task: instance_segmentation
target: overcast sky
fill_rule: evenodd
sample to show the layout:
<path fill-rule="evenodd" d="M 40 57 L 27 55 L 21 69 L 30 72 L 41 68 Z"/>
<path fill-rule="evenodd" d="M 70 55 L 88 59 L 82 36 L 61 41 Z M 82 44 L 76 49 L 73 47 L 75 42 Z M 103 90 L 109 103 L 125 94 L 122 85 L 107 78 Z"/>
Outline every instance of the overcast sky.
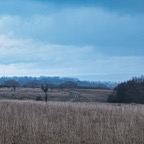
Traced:
<path fill-rule="evenodd" d="M 42 76 L 40 75 L 49 76 L 76 77 L 84 80 L 101 81 L 123 81 L 129 79 L 134 76 L 139 76 L 144 74 L 144 0 L 1 0 L 0 3 L 0 76 Z"/>

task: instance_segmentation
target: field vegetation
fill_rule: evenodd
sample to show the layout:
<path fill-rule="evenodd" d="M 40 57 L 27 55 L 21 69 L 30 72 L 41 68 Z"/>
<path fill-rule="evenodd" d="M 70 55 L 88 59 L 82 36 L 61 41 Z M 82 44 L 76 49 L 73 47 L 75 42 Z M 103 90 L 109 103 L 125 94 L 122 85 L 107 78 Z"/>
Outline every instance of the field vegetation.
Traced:
<path fill-rule="evenodd" d="M 131 105 L 99 103 L 86 103 L 54 102 L 40 102 L 32 101 L 0 100 L 0 144 L 144 144 L 144 124 L 143 126 L 144 119 L 144 105 Z"/>
<path fill-rule="evenodd" d="M 1 85 L 0 90 L 0 144 L 144 144 L 144 106 L 140 105 L 144 103 L 144 77 L 143 77 L 133 79 L 119 84 L 113 89 L 102 89 L 85 87 L 79 86 L 73 82 L 66 82 L 58 86 L 51 84 L 42 85 L 37 87 L 25 87 L 17 85 L 14 81 L 6 81 L 8 85 Z M 121 103 L 131 103 L 126 105 Z M 107 101 L 111 102 L 113 103 L 107 103 Z M 141 104 L 135 104 L 140 102 Z"/>
<path fill-rule="evenodd" d="M 90 89 L 53 89 L 49 89 L 47 93 L 48 97 L 48 101 L 60 101 L 67 102 L 73 99 L 73 102 L 106 102 L 109 95 L 113 93 L 113 90 L 108 90 Z M 28 88 L 18 87 L 15 92 L 13 89 L 9 88 L 0 88 L 0 99 L 7 99 L 24 100 L 39 100 L 44 101 L 45 99 L 45 94 L 41 88 Z"/>

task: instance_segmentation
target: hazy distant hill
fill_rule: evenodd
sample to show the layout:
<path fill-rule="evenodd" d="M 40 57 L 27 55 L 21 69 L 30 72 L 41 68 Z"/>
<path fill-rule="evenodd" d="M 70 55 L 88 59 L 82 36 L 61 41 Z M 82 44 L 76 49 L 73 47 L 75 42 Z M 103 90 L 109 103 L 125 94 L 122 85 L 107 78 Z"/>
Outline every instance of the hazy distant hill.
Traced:
<path fill-rule="evenodd" d="M 0 84 L 2 85 L 5 81 L 10 80 L 14 80 L 20 83 L 21 86 L 25 86 L 24 85 L 29 83 L 34 82 L 40 85 L 41 84 L 52 84 L 59 85 L 68 81 L 74 82 L 79 86 L 84 87 L 99 88 L 112 88 L 116 86 L 117 84 L 118 83 L 111 82 L 107 82 L 93 81 L 95 82 L 87 81 L 82 81 L 76 78 L 62 77 L 48 77 L 44 76 L 36 77 L 29 77 L 25 76 L 21 77 L 13 76 L 15 77 L 0 77 Z"/>

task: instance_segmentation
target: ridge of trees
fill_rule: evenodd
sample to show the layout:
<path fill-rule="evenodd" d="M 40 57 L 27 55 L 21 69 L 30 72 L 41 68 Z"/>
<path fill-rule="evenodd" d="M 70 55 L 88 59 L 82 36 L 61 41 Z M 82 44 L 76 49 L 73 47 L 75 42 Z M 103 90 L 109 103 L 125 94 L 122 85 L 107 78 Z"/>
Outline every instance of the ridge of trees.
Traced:
<path fill-rule="evenodd" d="M 110 89 L 114 87 L 117 83 L 105 82 L 98 82 L 100 81 L 94 82 L 86 81 L 82 81 L 76 78 L 72 78 L 64 77 L 65 78 L 57 77 L 48 77 L 44 76 L 38 77 L 28 77 L 26 76 L 22 77 L 18 77 L 14 76 L 16 77 L 0 77 L 0 83 L 1 87 L 4 86 L 6 86 L 6 82 L 13 81 L 17 82 L 22 87 L 30 87 L 32 88 L 41 87 L 41 85 L 49 85 L 49 87 L 54 88 L 54 87 L 65 88 L 70 87 L 85 88 L 89 88 L 106 89 Z M 8 83 L 7 87 L 9 85 Z M 12 84 L 11 85 L 12 87 Z"/>
<path fill-rule="evenodd" d="M 129 80 L 126 82 L 121 83 L 114 88 L 114 94 L 109 96 L 108 98 L 108 102 L 123 103 L 137 103 L 144 104 L 144 76 L 140 76 L 142 77 L 135 77 L 131 79 L 133 80 Z"/>
<path fill-rule="evenodd" d="M 8 80 L 4 82 L 3 86 L 10 87 L 14 88 L 11 90 L 16 91 L 16 87 L 20 87 L 20 86 L 19 82 L 18 82 L 14 80 Z"/>

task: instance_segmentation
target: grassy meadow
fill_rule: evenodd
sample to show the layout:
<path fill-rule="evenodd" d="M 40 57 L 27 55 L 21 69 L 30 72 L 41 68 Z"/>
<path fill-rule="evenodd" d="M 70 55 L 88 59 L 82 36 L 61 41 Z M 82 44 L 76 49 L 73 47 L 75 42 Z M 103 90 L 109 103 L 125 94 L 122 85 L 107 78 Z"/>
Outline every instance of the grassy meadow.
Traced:
<path fill-rule="evenodd" d="M 107 100 L 108 95 L 112 93 L 112 90 L 108 90 L 90 89 L 53 89 L 55 90 L 50 90 L 48 91 L 48 95 L 49 101 L 58 101 L 67 102 L 74 98 L 73 102 L 106 102 Z M 44 92 L 40 89 L 42 88 L 17 88 L 16 91 L 12 91 L 11 88 L 0 88 L 0 99 L 5 99 L 10 100 L 8 99 L 23 100 L 36 100 L 37 97 L 41 97 L 43 101 L 44 99 Z"/>
<path fill-rule="evenodd" d="M 42 102 L 28 101 L 4 100 L 0 100 L 0 144 L 144 144 L 144 106 L 140 105 L 124 105 L 101 103 L 81 103 L 59 102 L 47 102 L 49 103 Z"/>

